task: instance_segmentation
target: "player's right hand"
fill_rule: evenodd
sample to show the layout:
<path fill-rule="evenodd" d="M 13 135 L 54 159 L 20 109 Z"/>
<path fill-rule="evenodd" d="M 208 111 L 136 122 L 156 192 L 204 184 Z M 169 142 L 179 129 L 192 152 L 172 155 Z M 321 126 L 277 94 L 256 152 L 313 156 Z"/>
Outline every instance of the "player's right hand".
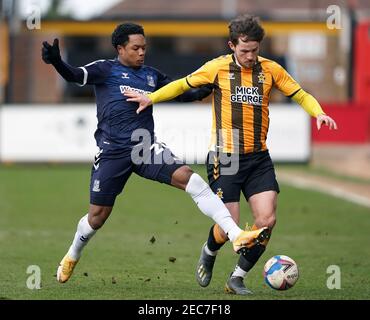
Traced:
<path fill-rule="evenodd" d="M 152 105 L 152 102 L 148 96 L 144 95 L 134 91 L 128 90 L 124 92 L 124 95 L 129 98 L 127 98 L 127 101 L 140 103 L 139 104 L 139 106 L 136 112 L 138 114 L 149 106 Z"/>
<path fill-rule="evenodd" d="M 59 41 L 58 39 L 54 39 L 53 45 L 51 45 L 46 41 L 43 42 L 42 53 L 42 57 L 43 61 L 47 64 L 53 64 L 61 60 L 59 45 Z"/>
<path fill-rule="evenodd" d="M 329 127 L 330 130 L 334 129 L 335 131 L 338 128 L 336 122 L 331 117 L 324 114 L 321 114 L 317 116 L 317 121 L 316 119 L 317 125 L 317 129 L 320 130 L 322 125 L 323 124 L 324 124 Z"/>

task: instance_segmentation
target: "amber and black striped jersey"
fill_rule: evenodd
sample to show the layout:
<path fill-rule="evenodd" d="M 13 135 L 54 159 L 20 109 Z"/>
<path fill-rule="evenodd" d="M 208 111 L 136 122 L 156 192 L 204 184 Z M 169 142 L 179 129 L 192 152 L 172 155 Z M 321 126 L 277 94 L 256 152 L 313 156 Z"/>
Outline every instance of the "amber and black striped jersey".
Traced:
<path fill-rule="evenodd" d="M 291 96 L 302 87 L 290 76 L 286 70 L 274 61 L 258 56 L 257 62 L 252 69 L 243 68 L 236 62 L 233 53 L 219 57 L 208 62 L 196 71 L 185 78 L 190 87 L 197 87 L 201 85 L 211 83 L 215 85 L 212 104 L 213 114 L 212 134 L 210 150 L 228 153 L 246 153 L 267 150 L 266 142 L 269 125 L 269 102 L 271 89 L 274 86 L 287 96 Z"/>

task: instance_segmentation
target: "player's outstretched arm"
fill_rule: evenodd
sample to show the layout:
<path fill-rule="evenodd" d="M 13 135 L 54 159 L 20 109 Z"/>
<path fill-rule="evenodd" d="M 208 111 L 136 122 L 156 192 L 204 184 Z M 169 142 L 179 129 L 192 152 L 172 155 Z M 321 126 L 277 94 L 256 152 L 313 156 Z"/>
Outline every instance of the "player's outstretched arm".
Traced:
<path fill-rule="evenodd" d="M 83 83 L 84 79 L 84 71 L 80 68 L 73 67 L 64 62 L 61 58 L 59 46 L 59 39 L 54 39 L 52 46 L 46 41 L 43 42 L 41 52 L 42 50 L 42 60 L 47 64 L 52 64 L 57 71 L 66 81 L 71 82 Z"/>
<path fill-rule="evenodd" d="M 324 113 L 318 101 L 311 95 L 306 92 L 302 89 L 300 89 L 292 96 L 292 100 L 299 104 L 304 110 L 312 116 L 316 118 L 317 129 L 320 130 L 323 123 L 328 126 L 330 130 L 337 129 L 337 125 L 334 119 Z"/>
<path fill-rule="evenodd" d="M 171 82 L 158 90 L 152 93 L 147 96 L 141 94 L 133 91 L 124 91 L 124 95 L 128 97 L 127 101 L 135 102 L 139 103 L 139 107 L 136 112 L 139 113 L 152 104 L 173 99 L 191 88 L 186 81 L 186 77 L 178 80 Z"/>
<path fill-rule="evenodd" d="M 179 102 L 187 102 L 200 101 L 207 97 L 213 92 L 214 86 L 213 84 L 207 84 L 201 86 L 197 88 L 193 88 L 189 90 L 178 96 L 175 100 Z"/>

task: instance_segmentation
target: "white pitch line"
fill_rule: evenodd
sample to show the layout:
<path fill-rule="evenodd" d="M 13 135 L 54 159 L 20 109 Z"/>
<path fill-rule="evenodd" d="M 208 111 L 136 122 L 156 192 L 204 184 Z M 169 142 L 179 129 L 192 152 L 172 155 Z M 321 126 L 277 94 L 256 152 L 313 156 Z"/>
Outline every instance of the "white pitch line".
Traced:
<path fill-rule="evenodd" d="M 325 193 L 338 198 L 344 199 L 351 202 L 370 208 L 370 199 L 366 197 L 362 196 L 336 186 L 328 185 L 315 181 L 311 181 L 308 179 L 300 177 L 283 177 L 278 175 L 278 179 L 282 181 L 283 183 L 288 184 L 301 189 L 309 189 L 320 192 Z"/>

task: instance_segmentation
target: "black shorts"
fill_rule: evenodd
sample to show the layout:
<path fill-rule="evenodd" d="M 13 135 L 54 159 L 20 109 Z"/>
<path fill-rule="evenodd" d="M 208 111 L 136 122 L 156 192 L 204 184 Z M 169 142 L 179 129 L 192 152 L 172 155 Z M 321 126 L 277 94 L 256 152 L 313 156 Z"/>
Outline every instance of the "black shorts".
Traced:
<path fill-rule="evenodd" d="M 278 193 L 280 192 L 278 183 L 276 179 L 274 167 L 268 151 L 264 151 L 255 153 L 243 154 L 227 154 L 212 152 L 208 152 L 207 163 L 207 173 L 210 186 L 214 193 L 220 197 L 224 203 L 240 201 L 240 192 L 242 191 L 247 202 L 252 195 L 265 191 L 273 190 Z"/>
<path fill-rule="evenodd" d="M 173 155 L 171 151 L 163 144 L 159 143 L 155 143 L 147 151 L 144 161 L 136 161 L 130 154 L 120 157 L 111 157 L 101 149 L 95 157 L 95 161 L 91 169 L 90 190 L 90 203 L 95 205 L 104 206 L 113 206 L 116 198 L 122 191 L 132 172 L 133 172 L 145 178 L 160 182 L 161 183 L 171 184 L 172 175 L 176 170 L 185 164 Z"/>

